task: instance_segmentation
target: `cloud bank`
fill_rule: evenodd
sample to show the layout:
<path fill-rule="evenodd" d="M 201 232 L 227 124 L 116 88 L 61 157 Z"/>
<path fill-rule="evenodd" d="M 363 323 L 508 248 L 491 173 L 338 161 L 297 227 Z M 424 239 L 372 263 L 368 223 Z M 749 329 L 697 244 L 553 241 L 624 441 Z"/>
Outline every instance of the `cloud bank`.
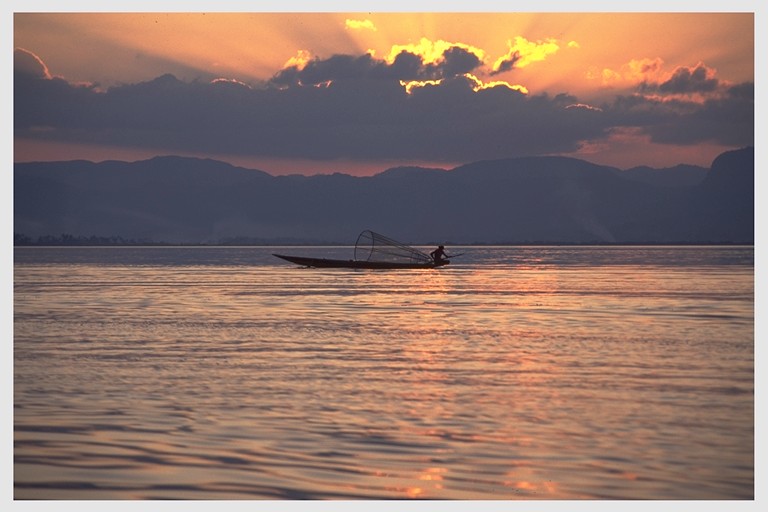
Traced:
<path fill-rule="evenodd" d="M 704 64 L 675 70 L 671 75 L 650 74 L 660 63 L 645 64 L 645 80 L 602 104 L 588 104 L 569 94 L 548 95 L 529 92 L 522 86 L 487 79 L 502 70 L 513 73 L 517 67 L 539 61 L 558 50 L 554 41 L 511 41 L 508 54 L 490 65 L 481 50 L 456 43 L 431 43 L 429 52 L 404 46 L 385 59 L 370 54 L 333 56 L 322 59 L 301 52 L 264 83 L 247 84 L 232 78 L 186 82 L 167 74 L 150 81 L 116 86 L 105 90 L 51 76 L 43 60 L 28 50 L 16 49 L 14 72 L 14 136 L 28 139 L 155 149 L 159 152 L 189 152 L 278 158 L 382 160 L 405 159 L 439 162 L 462 162 L 527 155 L 569 153 L 590 142 L 606 138 L 617 129 L 631 129 L 660 143 L 692 145 L 707 142 L 738 146 L 754 145 L 754 85 L 722 83 Z"/>

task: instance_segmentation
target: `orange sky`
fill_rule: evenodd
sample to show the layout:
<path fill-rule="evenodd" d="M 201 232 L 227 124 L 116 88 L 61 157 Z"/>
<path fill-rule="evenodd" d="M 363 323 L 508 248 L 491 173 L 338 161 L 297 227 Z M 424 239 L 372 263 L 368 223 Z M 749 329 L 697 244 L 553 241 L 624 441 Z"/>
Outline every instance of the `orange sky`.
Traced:
<path fill-rule="evenodd" d="M 659 62 L 656 74 L 670 74 L 677 66 L 693 66 L 700 62 L 716 70 L 720 77 L 736 82 L 754 80 L 754 41 L 752 35 L 752 15 L 741 13 L 435 13 L 169 13 L 19 14 L 15 16 L 14 45 L 42 55 L 53 73 L 78 81 L 98 82 L 105 86 L 151 79 L 172 69 L 178 78 L 189 80 L 213 74 L 248 82 L 267 79 L 301 51 L 313 57 L 327 58 L 337 53 L 361 54 L 371 50 L 379 57 L 388 56 L 393 47 L 442 41 L 462 43 L 484 51 L 490 63 L 508 53 L 511 42 L 531 54 L 548 44 L 553 48 L 549 54 L 541 50 L 526 66 L 498 77 L 521 83 L 533 91 L 566 92 L 587 97 L 607 88 L 622 88 L 646 78 L 634 65 L 644 61 Z"/>
<path fill-rule="evenodd" d="M 642 75 L 631 69 L 633 62 L 661 60 L 660 74 L 672 72 L 677 66 L 690 66 L 702 61 L 724 78 L 736 82 L 754 79 L 752 17 L 742 13 L 518 13 L 188 13 L 166 13 L 16 14 L 14 26 L 14 46 L 29 49 L 45 59 L 52 73 L 74 80 L 96 82 L 106 85 L 152 79 L 172 68 L 179 79 L 192 79 L 215 74 L 248 82 L 267 79 L 301 51 L 322 59 L 337 53 L 360 54 L 372 49 L 376 56 L 387 56 L 394 46 L 419 45 L 423 40 L 462 43 L 483 50 L 491 62 L 506 54 L 519 37 L 532 48 L 550 43 L 555 49 L 548 55 L 541 51 L 539 58 L 548 62 L 536 65 L 534 60 L 516 73 L 504 73 L 501 78 L 512 78 L 534 91 L 566 92 L 589 95 L 603 87 L 621 87 L 642 79 Z M 610 70 L 612 79 L 603 79 L 603 71 Z"/>
<path fill-rule="evenodd" d="M 59 77 L 71 84 L 91 84 L 95 91 L 107 91 L 110 87 L 147 82 L 168 73 L 185 82 L 205 82 L 221 78 L 256 88 L 288 66 L 329 59 L 335 55 L 370 56 L 391 64 L 399 51 L 405 50 L 419 56 L 425 64 L 438 59 L 447 46 L 458 47 L 483 61 L 471 74 L 479 87 L 497 83 L 525 93 L 529 97 L 569 94 L 583 107 L 596 107 L 621 95 L 633 95 L 644 81 L 659 84 L 671 80 L 680 69 L 699 69 L 722 86 L 755 81 L 753 13 L 561 13 L 502 12 L 466 13 L 433 12 L 419 13 L 291 13 L 30 13 L 13 15 L 14 45 L 39 58 L 52 77 Z M 605 164 L 627 167 L 644 164 L 658 166 L 686 163 L 708 165 L 717 154 L 730 148 L 728 143 L 659 144 L 633 129 L 616 129 L 598 138 L 584 139 L 578 150 L 559 152 Z M 450 166 L 463 161 L 436 161 L 428 156 L 365 159 L 351 154 L 318 160 L 300 156 L 201 151 L 201 155 L 278 173 L 299 171 L 369 173 L 402 163 Z M 15 135 L 15 160 L 48 159 L 142 159 L 164 151 L 130 145 L 83 143 L 72 140 L 44 140 Z M 499 64 L 514 55 L 515 65 L 506 71 Z M 183 153 L 170 147 L 165 153 Z"/>

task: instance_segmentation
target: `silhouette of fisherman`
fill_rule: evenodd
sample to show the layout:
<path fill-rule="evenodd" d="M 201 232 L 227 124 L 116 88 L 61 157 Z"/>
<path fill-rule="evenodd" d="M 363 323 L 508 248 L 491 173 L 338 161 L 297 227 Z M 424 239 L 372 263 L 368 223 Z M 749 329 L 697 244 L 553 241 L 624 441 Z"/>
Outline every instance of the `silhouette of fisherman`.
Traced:
<path fill-rule="evenodd" d="M 446 258 L 445 249 L 443 245 L 438 245 L 440 246 L 429 254 L 433 259 L 436 264 L 444 262 Z"/>

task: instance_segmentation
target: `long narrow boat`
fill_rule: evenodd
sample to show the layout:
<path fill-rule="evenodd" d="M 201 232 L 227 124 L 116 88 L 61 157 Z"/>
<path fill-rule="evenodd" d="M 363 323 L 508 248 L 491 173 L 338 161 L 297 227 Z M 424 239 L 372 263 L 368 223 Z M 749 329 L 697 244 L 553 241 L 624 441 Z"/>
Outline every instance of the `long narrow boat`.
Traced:
<path fill-rule="evenodd" d="M 444 259 L 436 261 L 430 256 L 421 251 L 369 230 L 365 230 L 359 235 L 355 246 L 354 259 L 345 260 L 277 254 L 273 255 L 286 261 L 306 267 L 323 268 L 378 269 L 430 269 L 448 265 L 450 261 Z"/>
<path fill-rule="evenodd" d="M 438 263 L 433 262 L 429 263 L 407 263 L 380 261 L 370 261 L 348 260 L 331 259 L 273 254 L 275 256 L 282 259 L 301 266 L 319 268 L 339 268 L 362 269 L 427 269 L 447 265 L 450 260 L 443 260 Z"/>

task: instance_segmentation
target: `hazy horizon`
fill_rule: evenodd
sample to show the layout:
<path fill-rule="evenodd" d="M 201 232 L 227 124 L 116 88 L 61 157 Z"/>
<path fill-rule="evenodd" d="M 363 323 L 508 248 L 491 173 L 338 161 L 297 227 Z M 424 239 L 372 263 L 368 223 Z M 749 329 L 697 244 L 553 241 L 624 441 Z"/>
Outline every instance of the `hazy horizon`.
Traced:
<path fill-rule="evenodd" d="M 249 167 L 247 163 L 242 165 L 238 163 L 238 159 L 223 159 L 201 156 L 174 154 L 155 154 L 157 155 L 129 160 L 118 158 L 91 159 L 83 158 L 41 160 L 35 159 L 14 162 L 14 164 L 61 163 L 83 161 L 95 164 L 100 164 L 109 162 L 138 163 L 156 159 L 175 158 L 199 160 L 209 160 L 224 163 L 243 169 L 263 172 L 274 177 L 295 175 L 308 176 L 325 176 L 335 174 L 341 174 L 353 177 L 371 177 L 397 168 L 421 168 L 427 170 L 437 170 L 449 172 L 459 167 L 479 162 L 475 161 L 460 162 L 453 164 L 447 164 L 443 162 L 433 164 L 427 163 L 394 163 L 390 165 L 379 162 L 372 163 L 367 166 L 363 166 L 364 172 L 349 172 L 342 170 L 337 170 L 333 163 L 319 163 L 315 173 L 310 166 L 300 172 L 284 167 L 286 163 L 277 163 L 277 171 L 264 167 Z M 682 166 L 698 167 L 704 169 L 710 169 L 712 161 L 705 165 L 694 164 L 689 162 L 680 162 L 661 167 L 656 167 L 646 164 L 622 168 L 596 162 L 584 157 L 562 156 L 566 158 L 571 158 L 596 165 L 615 168 L 622 171 L 645 167 L 656 170 L 664 170 Z M 523 156 L 494 159 L 490 161 L 510 160 L 532 157 L 523 155 Z M 537 155 L 545 157 L 559 157 L 563 155 Z M 747 146 L 743 148 L 734 148 L 733 150 L 745 149 L 752 146 Z M 345 168 L 344 164 L 337 168 Z"/>

